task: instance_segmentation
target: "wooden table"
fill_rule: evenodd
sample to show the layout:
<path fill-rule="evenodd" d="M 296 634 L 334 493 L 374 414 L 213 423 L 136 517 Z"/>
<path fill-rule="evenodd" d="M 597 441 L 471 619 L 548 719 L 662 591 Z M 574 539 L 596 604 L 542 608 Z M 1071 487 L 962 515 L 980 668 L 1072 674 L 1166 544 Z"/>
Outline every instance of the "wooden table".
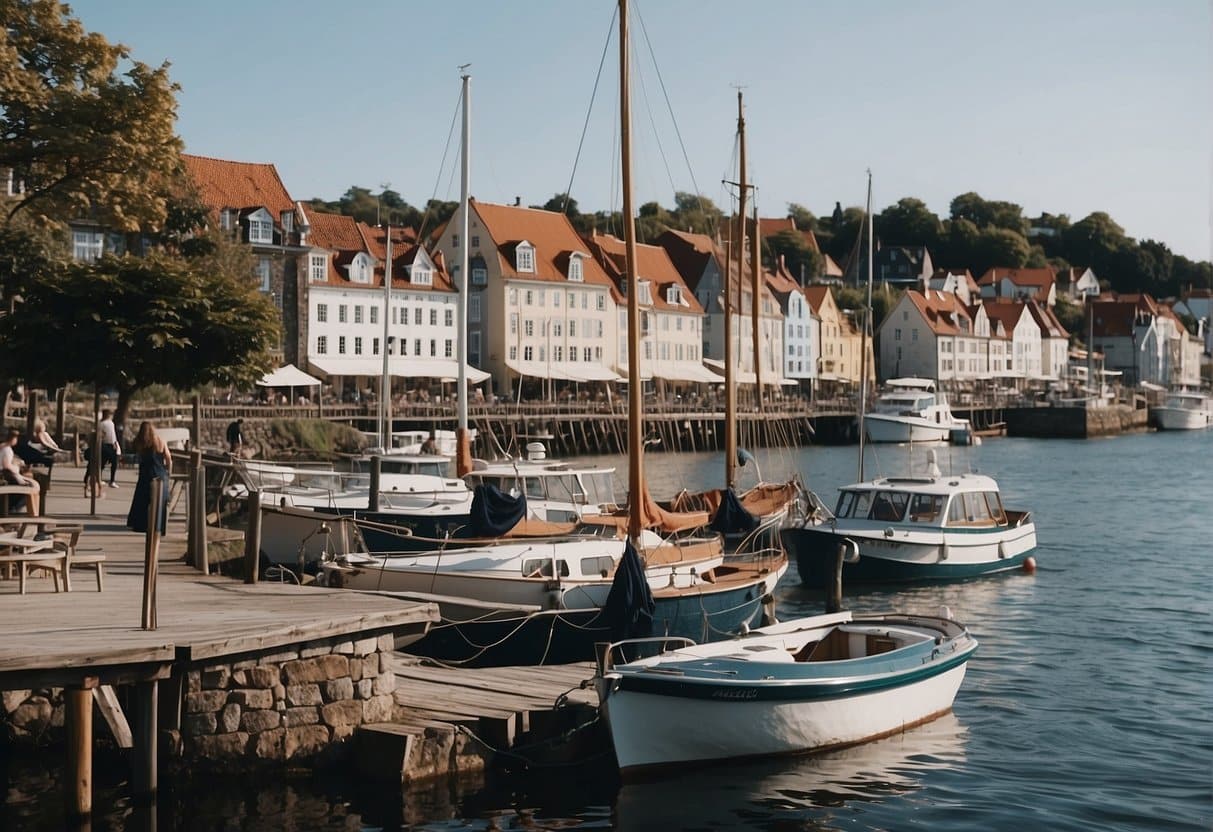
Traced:
<path fill-rule="evenodd" d="M 1 534 L 0 542 L 0 564 L 18 566 L 19 586 L 19 593 L 25 595 L 28 571 L 31 566 L 51 569 L 56 593 L 60 591 L 60 579 L 62 575 L 65 587 L 67 579 L 67 552 L 54 550 L 50 539 L 37 540 L 12 534 Z"/>

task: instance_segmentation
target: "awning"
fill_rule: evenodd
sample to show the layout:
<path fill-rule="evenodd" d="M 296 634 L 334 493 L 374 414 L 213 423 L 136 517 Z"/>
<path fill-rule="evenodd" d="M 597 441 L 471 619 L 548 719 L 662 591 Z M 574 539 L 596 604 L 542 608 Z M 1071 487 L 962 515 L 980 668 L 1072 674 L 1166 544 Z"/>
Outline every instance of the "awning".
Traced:
<path fill-rule="evenodd" d="M 316 386 L 321 384 L 321 380 L 314 377 L 302 371 L 292 364 L 287 364 L 265 375 L 256 382 L 256 386 L 271 387 L 301 387 Z"/>
<path fill-rule="evenodd" d="M 659 363 L 653 370 L 653 376 L 670 381 L 684 381 L 702 383 L 719 383 L 723 378 L 697 362 L 681 361 Z"/>
<path fill-rule="evenodd" d="M 576 382 L 601 381 L 620 381 L 619 376 L 607 368 L 592 362 L 584 363 L 557 363 L 511 360 L 507 359 L 506 363 L 509 368 L 525 377 L 549 379 Z"/>
<path fill-rule="evenodd" d="M 796 381 L 776 376 L 765 371 L 762 375 L 762 385 L 797 385 Z M 756 385 L 755 374 L 751 371 L 735 370 L 733 374 L 736 384 Z M 724 362 L 712 359 L 704 359 L 702 363 L 718 373 L 713 381 L 718 383 L 724 381 Z"/>
<path fill-rule="evenodd" d="M 400 356 L 391 358 L 389 362 L 389 375 L 402 378 L 431 378 L 454 382 L 458 376 L 458 363 L 455 359 L 437 358 L 413 358 Z M 347 358 L 327 357 L 311 358 L 308 363 L 316 370 L 330 376 L 360 376 L 377 377 L 383 374 L 383 362 L 381 357 L 361 357 Z M 467 365 L 467 378 L 470 383 L 480 383 L 490 377 L 488 373 L 472 366 Z"/>

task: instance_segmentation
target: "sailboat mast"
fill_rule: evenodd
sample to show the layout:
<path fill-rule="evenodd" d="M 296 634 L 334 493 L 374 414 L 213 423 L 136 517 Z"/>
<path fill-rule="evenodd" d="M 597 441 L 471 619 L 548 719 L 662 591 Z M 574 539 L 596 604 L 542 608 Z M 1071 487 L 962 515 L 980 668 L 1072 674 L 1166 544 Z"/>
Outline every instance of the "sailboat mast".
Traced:
<path fill-rule="evenodd" d="M 872 177 L 869 169 L 866 208 L 866 217 L 868 226 L 867 293 L 861 338 L 861 368 L 859 414 L 859 457 L 858 466 L 859 482 L 864 481 L 864 455 L 866 428 L 864 422 L 866 412 L 868 371 L 867 366 L 869 328 L 872 311 L 873 249 L 874 224 L 872 214 Z"/>
<path fill-rule="evenodd" d="M 456 396 L 457 400 L 456 461 L 457 475 L 462 476 L 470 471 L 470 443 L 468 433 L 467 339 L 467 314 L 469 281 L 469 197 L 470 175 L 470 75 L 464 72 L 462 76 L 462 133 L 461 162 L 460 243 L 459 282 L 457 286 L 458 368 Z"/>
<path fill-rule="evenodd" d="M 630 67 L 629 49 L 628 0 L 619 0 L 620 95 L 622 200 L 626 266 L 628 343 L 628 448 L 629 464 L 628 493 L 629 511 L 628 536 L 634 544 L 638 542 L 642 530 L 643 476 L 643 424 L 640 355 L 638 336 L 640 330 L 639 289 L 636 267 L 637 258 L 632 191 Z"/>
<path fill-rule="evenodd" d="M 389 327 L 391 304 L 392 263 L 393 257 L 390 221 L 386 227 L 386 256 L 384 286 L 383 338 L 382 355 L 383 355 L 379 413 L 381 435 L 379 445 L 387 453 L 391 448 L 391 397 L 389 351 Z"/>
<path fill-rule="evenodd" d="M 737 253 L 738 300 L 737 311 L 739 316 L 744 313 L 740 302 L 744 259 L 746 176 L 746 154 L 745 129 L 742 91 L 738 89 L 739 176 L 739 200 L 736 229 L 733 236 Z M 731 355 L 726 355 L 726 371 L 730 374 L 726 383 L 726 423 L 725 428 L 726 488 L 734 488 L 736 481 L 737 447 L 736 424 L 736 382 L 733 372 L 734 361 Z M 729 325 L 733 311 L 726 308 L 726 343 L 731 344 Z M 725 294 L 729 291 L 729 269 L 726 263 Z"/>
<path fill-rule="evenodd" d="M 757 407 L 761 414 L 763 406 L 763 389 L 761 373 L 762 353 L 760 349 L 761 342 L 759 297 L 760 279 L 760 247 L 761 241 L 756 197 L 753 206 L 753 237 L 751 241 L 752 335 L 752 348 L 754 357 L 755 391 Z"/>

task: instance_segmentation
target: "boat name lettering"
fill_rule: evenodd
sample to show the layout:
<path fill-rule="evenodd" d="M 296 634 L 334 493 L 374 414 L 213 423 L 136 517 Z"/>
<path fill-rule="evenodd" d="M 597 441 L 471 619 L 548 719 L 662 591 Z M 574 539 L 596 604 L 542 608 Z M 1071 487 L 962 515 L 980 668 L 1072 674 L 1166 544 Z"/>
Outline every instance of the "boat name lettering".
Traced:
<path fill-rule="evenodd" d="M 759 691 L 755 688 L 749 688 L 738 690 L 728 690 L 720 689 L 713 691 L 712 698 L 743 700 L 757 699 Z"/>

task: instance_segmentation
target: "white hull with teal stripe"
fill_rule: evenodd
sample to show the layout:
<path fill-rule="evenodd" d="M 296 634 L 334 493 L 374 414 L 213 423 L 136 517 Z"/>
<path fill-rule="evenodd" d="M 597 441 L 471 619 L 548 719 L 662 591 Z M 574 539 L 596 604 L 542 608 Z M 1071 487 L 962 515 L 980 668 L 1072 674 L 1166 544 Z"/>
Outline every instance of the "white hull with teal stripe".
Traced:
<path fill-rule="evenodd" d="M 757 630 L 737 640 L 707 645 L 684 645 L 647 659 L 611 666 L 614 655 L 635 642 L 612 645 L 597 679 L 600 702 L 613 739 L 618 765 L 623 773 L 667 765 L 810 752 L 853 745 L 900 732 L 948 713 L 963 679 L 967 662 L 978 645 L 963 627 L 949 617 L 886 615 L 855 617 L 846 612 L 792 621 Z"/>

